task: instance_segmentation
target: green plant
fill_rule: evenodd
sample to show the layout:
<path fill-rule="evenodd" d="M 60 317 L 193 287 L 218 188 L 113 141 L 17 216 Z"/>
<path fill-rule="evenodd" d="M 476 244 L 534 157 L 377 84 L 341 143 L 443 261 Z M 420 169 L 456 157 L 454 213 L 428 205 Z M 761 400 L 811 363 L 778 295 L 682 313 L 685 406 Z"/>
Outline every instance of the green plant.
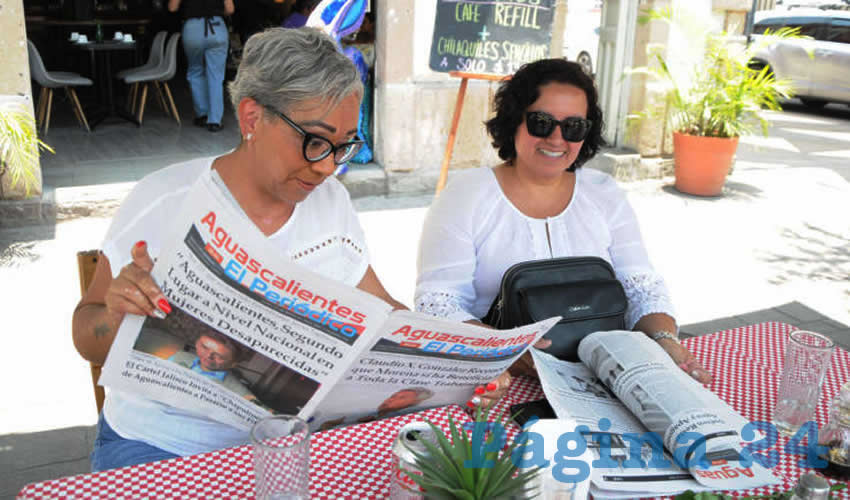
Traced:
<path fill-rule="evenodd" d="M 654 20 L 664 22 L 683 39 L 685 45 L 704 45 L 702 60 L 690 73 L 683 74 L 673 71 L 665 52 L 668 48 L 656 44 L 647 46 L 649 65 L 628 70 L 627 74 L 643 74 L 659 82 L 663 98 L 661 104 L 642 113 L 630 115 L 629 119 L 637 121 L 652 116 L 662 115 L 671 130 L 691 135 L 729 138 L 752 133 L 755 120 L 760 123 L 762 132 L 766 137 L 769 123 L 762 114 L 763 110 L 780 110 L 779 98 L 789 98 L 794 93 L 790 80 L 777 80 L 768 66 L 759 68 L 753 63 L 755 54 L 770 44 L 782 39 L 799 38 L 799 29 L 783 28 L 773 33 L 768 32 L 746 47 L 736 44 L 728 33 L 712 33 L 708 27 L 683 11 L 666 8 L 645 11 L 638 20 L 642 25 Z M 678 47 L 692 53 L 700 51 L 691 47 Z"/>
<path fill-rule="evenodd" d="M 784 491 L 766 495 L 762 495 L 738 497 L 734 497 L 727 495 L 708 492 L 701 492 L 697 493 L 689 490 L 674 497 L 674 500 L 790 500 L 793 495 L 793 491 Z M 832 493 L 847 488 L 847 484 L 835 484 L 830 487 L 830 492 L 829 499 L 833 498 Z"/>
<path fill-rule="evenodd" d="M 45 149 L 53 153 L 53 149 L 38 138 L 35 120 L 32 114 L 21 103 L 14 102 L 0 106 L 0 180 L 6 174 L 10 175 L 10 187 L 14 188 L 19 182 L 23 181 L 26 195 L 29 196 L 30 191 L 38 182 L 36 172 L 40 150 Z M 0 198 L 4 194 L 0 190 Z"/>
<path fill-rule="evenodd" d="M 434 431 L 438 439 L 437 445 L 422 440 L 431 457 L 415 453 L 417 466 L 422 473 L 421 475 L 407 473 L 410 478 L 425 491 L 425 496 L 430 499 L 456 499 L 471 500 L 521 497 L 531 492 L 531 480 L 538 474 L 538 468 L 520 472 L 511 459 L 513 452 L 520 444 L 515 441 L 508 447 L 499 451 L 479 452 L 495 441 L 502 439 L 503 434 L 498 432 L 489 432 L 475 443 L 477 436 L 474 431 L 471 439 L 462 424 L 455 422 L 449 415 L 450 440 L 443 434 L 442 430 L 431 422 L 427 421 Z M 487 461 L 492 461 L 492 467 L 473 468 L 464 466 L 475 457 L 482 457 Z M 489 410 L 483 410 L 476 410 L 475 423 L 488 423 Z M 493 427 L 504 429 L 504 413 L 495 422 Z"/>

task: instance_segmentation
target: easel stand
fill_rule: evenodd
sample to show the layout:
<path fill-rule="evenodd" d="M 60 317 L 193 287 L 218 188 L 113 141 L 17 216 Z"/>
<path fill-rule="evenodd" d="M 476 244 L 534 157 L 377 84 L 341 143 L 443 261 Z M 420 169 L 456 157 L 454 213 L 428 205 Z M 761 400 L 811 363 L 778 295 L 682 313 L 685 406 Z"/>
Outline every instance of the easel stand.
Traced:
<path fill-rule="evenodd" d="M 450 71 L 449 76 L 461 78 L 461 82 L 458 92 L 450 130 L 435 194 L 439 194 L 444 187 L 447 181 L 448 171 L 451 158 L 456 137 L 457 130 L 462 109 L 468 82 L 471 79 L 491 81 L 501 81 L 511 77 L 502 75 L 469 73 L 454 71 Z"/>

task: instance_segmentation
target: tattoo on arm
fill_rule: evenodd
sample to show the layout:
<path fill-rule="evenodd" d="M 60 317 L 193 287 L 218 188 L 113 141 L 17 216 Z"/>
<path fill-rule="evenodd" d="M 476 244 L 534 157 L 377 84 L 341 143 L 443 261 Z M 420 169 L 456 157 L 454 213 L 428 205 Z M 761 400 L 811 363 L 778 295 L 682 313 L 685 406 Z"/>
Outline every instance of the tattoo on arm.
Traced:
<path fill-rule="evenodd" d="M 110 332 L 110 327 L 106 324 L 101 324 L 94 327 L 94 334 L 95 338 L 102 338 L 107 336 Z"/>

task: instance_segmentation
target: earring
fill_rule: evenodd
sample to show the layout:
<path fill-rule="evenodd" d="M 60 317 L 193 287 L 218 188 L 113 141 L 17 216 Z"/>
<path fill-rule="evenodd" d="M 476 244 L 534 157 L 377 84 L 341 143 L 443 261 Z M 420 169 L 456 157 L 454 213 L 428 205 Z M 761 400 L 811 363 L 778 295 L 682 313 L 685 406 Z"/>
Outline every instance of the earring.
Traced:
<path fill-rule="evenodd" d="M 246 133 L 245 140 L 247 141 L 251 141 L 253 139 L 253 135 L 252 133 L 248 133 L 247 135 Z"/>

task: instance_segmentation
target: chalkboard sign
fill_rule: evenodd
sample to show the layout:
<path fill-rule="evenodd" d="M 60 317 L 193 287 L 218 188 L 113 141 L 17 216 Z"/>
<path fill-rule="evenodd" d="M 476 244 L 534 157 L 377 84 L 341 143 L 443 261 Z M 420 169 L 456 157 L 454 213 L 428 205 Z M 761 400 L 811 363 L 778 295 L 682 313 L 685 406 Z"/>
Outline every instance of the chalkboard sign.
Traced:
<path fill-rule="evenodd" d="M 438 0 L 429 66 L 433 70 L 441 72 L 457 71 L 505 75 L 512 74 L 524 63 L 549 57 L 550 52 L 551 32 L 556 0 Z"/>

